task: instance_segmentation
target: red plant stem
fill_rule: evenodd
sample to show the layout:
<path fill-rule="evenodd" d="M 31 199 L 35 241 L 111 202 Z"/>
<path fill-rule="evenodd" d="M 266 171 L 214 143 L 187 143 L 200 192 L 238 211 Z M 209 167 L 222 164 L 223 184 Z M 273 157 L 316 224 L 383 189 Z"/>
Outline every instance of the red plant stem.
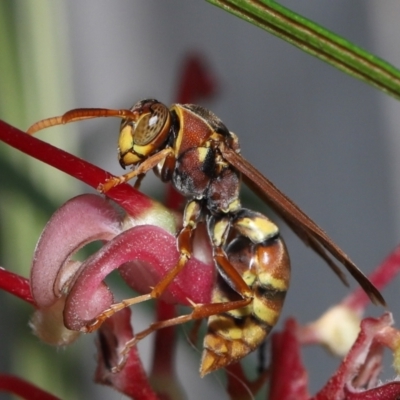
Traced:
<path fill-rule="evenodd" d="M 30 289 L 30 284 L 28 279 L 6 270 L 0 267 L 0 289 L 4 290 L 18 297 L 35 306 L 35 303 L 32 297 Z"/>
<path fill-rule="evenodd" d="M 227 378 L 227 392 L 229 395 L 230 400 L 253 400 L 261 388 L 265 383 L 269 376 L 269 371 L 267 370 L 263 371 L 254 381 L 249 380 L 245 374 L 242 366 L 239 362 L 228 365 L 225 369 L 228 373 Z"/>
<path fill-rule="evenodd" d="M 113 175 L 94 165 L 86 161 L 23 132 L 1 120 L 0 121 L 0 140 L 17 149 L 76 178 L 92 187 L 96 189 L 101 184 L 112 177 Z M 119 204 L 130 214 L 134 214 L 152 206 L 154 204 L 152 199 L 125 183 L 111 189 L 107 192 L 107 196 Z M 129 204 L 125 199 L 130 198 Z"/>
<path fill-rule="evenodd" d="M 275 333 L 272 337 L 271 354 L 271 369 L 269 395 L 269 400 L 285 400 L 292 399 L 301 400 L 309 398 L 307 387 L 308 382 L 307 373 L 301 361 L 300 348 L 300 344 L 296 332 L 298 328 L 295 319 L 288 319 L 285 324 L 284 331 Z"/>
<path fill-rule="evenodd" d="M 175 327 L 168 327 L 156 332 L 154 343 L 154 349 L 152 370 L 151 374 L 152 376 L 165 374 L 170 375 L 174 372 L 174 359 L 176 343 Z M 156 319 L 159 321 L 174 318 L 176 315 L 175 306 L 161 300 L 157 302 L 157 314 Z"/>
<path fill-rule="evenodd" d="M 205 59 L 198 54 L 192 53 L 193 54 L 187 55 L 183 63 L 183 69 L 180 80 L 180 84 L 178 85 L 177 98 L 178 103 L 192 103 L 197 101 L 202 98 L 209 98 L 215 95 L 217 89 L 217 85 L 215 80 L 204 60 Z"/>
<path fill-rule="evenodd" d="M 368 278 L 379 290 L 383 289 L 387 284 L 391 282 L 400 271 L 400 244 L 390 254 L 374 271 Z M 369 304 L 370 300 L 366 293 L 360 288 L 358 288 L 343 300 L 342 304 L 362 314 L 365 307 Z"/>
<path fill-rule="evenodd" d="M 12 393 L 23 398 L 27 400 L 59 400 L 59 398 L 48 393 L 39 388 L 32 384 L 15 376 L 3 374 L 0 374 L 0 392 L 3 391 L 7 392 Z"/>

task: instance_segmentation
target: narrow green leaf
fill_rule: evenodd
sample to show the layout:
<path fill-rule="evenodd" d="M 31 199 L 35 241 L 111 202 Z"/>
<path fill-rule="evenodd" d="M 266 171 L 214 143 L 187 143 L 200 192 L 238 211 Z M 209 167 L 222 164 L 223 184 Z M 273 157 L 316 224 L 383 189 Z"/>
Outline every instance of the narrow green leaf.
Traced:
<path fill-rule="evenodd" d="M 395 98 L 400 99 L 400 72 L 397 68 L 330 31 L 271 0 L 206 0 L 218 6 L 231 13 L 281 38 L 343 71 L 380 89 Z"/>

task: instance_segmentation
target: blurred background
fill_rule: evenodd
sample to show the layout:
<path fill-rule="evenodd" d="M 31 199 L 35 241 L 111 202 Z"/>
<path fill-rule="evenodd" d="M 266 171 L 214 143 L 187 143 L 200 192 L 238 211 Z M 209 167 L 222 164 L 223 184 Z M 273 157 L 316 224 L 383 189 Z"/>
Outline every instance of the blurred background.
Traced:
<path fill-rule="evenodd" d="M 195 0 L 110 2 L 105 0 L 26 2 L 22 0 L 3 0 L 0 4 L 0 118 L 24 130 L 35 121 L 79 107 L 127 108 L 142 98 L 155 98 L 167 104 L 175 102 L 183 59 L 194 52 L 203 56 L 218 85 L 217 96 L 201 104 L 213 110 L 240 139 L 243 154 L 320 225 L 365 272 L 369 272 L 399 243 L 400 233 L 400 156 L 400 115 L 397 101 L 325 64 L 267 33 L 203 1 Z M 72 179 L 0 143 L 0 265 L 27 277 L 34 247 L 44 225 L 54 211 L 69 198 L 88 190 Z M 68 348 L 56 350 L 40 343 L 31 334 L 28 325 L 30 310 L 19 300 L 0 292 L 0 372 L 13 372 L 63 398 L 122 399 L 121 395 L 107 388 L 95 386 L 91 381 L 95 366 L 93 338 L 89 335 Z M 400 67 L 398 15 L 400 4 L 394 0 L 366 2 L 362 0 L 323 2 L 290 0 L 280 3 Z M 293 278 L 281 320 L 293 315 L 302 323 L 313 320 L 328 307 L 341 299 L 348 291 L 319 258 L 303 245 L 286 226 L 280 225 L 291 255 Z M 122 173 L 116 155 L 119 120 L 98 120 L 70 125 L 39 133 L 39 137 L 85 158 L 117 175 Z M 179 348 L 178 371 L 190 399 L 226 398 L 219 376 L 211 375 L 202 380 L 198 376 L 199 354 L 183 340 Z M 339 363 L 318 347 L 304 350 L 312 393 L 320 389 Z M 400 313 L 397 303 L 398 282 L 394 282 L 384 293 L 396 319 Z M 142 189 L 150 194 L 162 194 L 162 184 L 149 176 Z M 152 318 L 140 322 L 137 316 L 143 312 L 134 310 L 136 330 L 145 326 Z M 143 354 L 150 353 L 152 338 L 142 344 Z M 379 315 L 383 310 L 371 307 L 371 315 Z M 0 399 L 10 398 L 0 392 Z"/>

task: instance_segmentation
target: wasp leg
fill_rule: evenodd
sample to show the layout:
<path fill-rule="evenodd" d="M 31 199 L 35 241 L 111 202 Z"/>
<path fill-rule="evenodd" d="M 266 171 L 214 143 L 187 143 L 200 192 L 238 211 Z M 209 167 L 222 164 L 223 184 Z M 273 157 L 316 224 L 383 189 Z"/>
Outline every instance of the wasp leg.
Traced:
<path fill-rule="evenodd" d="M 152 298 L 150 294 L 147 294 L 128 299 L 122 300 L 121 302 L 113 304 L 107 309 L 100 314 L 89 324 L 81 328 L 81 332 L 86 333 L 91 333 L 99 328 L 103 323 L 106 320 L 112 316 L 116 313 L 127 307 L 149 300 Z"/>
<path fill-rule="evenodd" d="M 252 298 L 254 294 L 253 291 L 244 280 L 242 276 L 238 271 L 231 263 L 228 259 L 224 251 L 220 247 L 214 248 L 214 258 L 217 264 L 220 271 L 229 285 L 240 295 L 244 298 Z"/>
<path fill-rule="evenodd" d="M 113 177 L 107 180 L 102 184 L 98 186 L 97 190 L 102 193 L 105 193 L 112 188 L 120 184 L 128 181 L 134 178 L 145 174 L 172 153 L 173 153 L 173 148 L 167 148 L 160 151 L 142 162 L 136 169 L 131 171 L 126 174 L 117 177 Z"/>
<path fill-rule="evenodd" d="M 139 190 L 140 188 L 141 183 L 145 176 L 144 172 L 143 174 L 138 175 L 136 180 L 134 186 L 135 189 Z"/>
<path fill-rule="evenodd" d="M 98 329 L 103 322 L 117 312 L 129 306 L 160 297 L 168 286 L 184 267 L 191 256 L 192 252 L 192 245 L 191 238 L 193 231 L 196 227 L 199 218 L 201 213 L 201 204 L 194 200 L 187 204 L 185 210 L 183 226 L 184 225 L 177 238 L 177 244 L 180 255 L 177 264 L 163 277 L 161 281 L 156 284 L 150 293 L 121 301 L 112 305 L 100 314 L 88 325 L 82 328 L 82 332 L 89 333 Z"/>
<path fill-rule="evenodd" d="M 196 227 L 201 214 L 201 204 L 195 200 L 191 200 L 185 207 L 183 223 L 183 227 L 177 238 L 177 245 L 180 255 L 177 264 L 165 275 L 161 281 L 157 283 L 150 293 L 152 298 L 159 298 L 169 285 L 184 267 L 190 258 L 192 253 L 192 234 Z"/>
<path fill-rule="evenodd" d="M 179 272 L 183 269 L 190 257 L 191 251 L 191 246 L 184 246 L 180 244 L 181 253 L 177 264 L 163 278 L 152 290 L 150 293 L 121 301 L 112 305 L 97 316 L 95 320 L 81 330 L 86 333 L 90 333 L 98 329 L 105 320 L 109 318 L 117 312 L 125 308 L 142 302 L 160 297 Z M 185 227 L 180 233 L 178 237 L 178 243 L 190 243 L 190 237 L 192 232 L 192 228 Z"/>
<path fill-rule="evenodd" d="M 207 223 L 208 233 L 212 241 L 213 255 L 214 260 L 220 274 L 229 285 L 234 290 L 244 299 L 253 297 L 253 291 L 245 281 L 242 276 L 242 275 L 230 262 L 223 248 L 227 242 L 232 225 L 231 217 L 225 216 L 222 217 L 218 216 L 213 216 L 208 219 Z"/>
<path fill-rule="evenodd" d="M 126 361 L 130 349 L 138 343 L 138 342 L 157 330 L 185 323 L 194 320 L 200 320 L 218 314 L 245 307 L 249 305 L 252 300 L 249 298 L 236 301 L 232 301 L 221 303 L 197 304 L 193 305 L 193 311 L 189 314 L 154 323 L 144 330 L 135 335 L 133 339 L 129 340 L 125 345 L 121 353 L 122 359 L 114 369 L 113 367 L 113 372 L 117 372 L 122 369 Z"/>

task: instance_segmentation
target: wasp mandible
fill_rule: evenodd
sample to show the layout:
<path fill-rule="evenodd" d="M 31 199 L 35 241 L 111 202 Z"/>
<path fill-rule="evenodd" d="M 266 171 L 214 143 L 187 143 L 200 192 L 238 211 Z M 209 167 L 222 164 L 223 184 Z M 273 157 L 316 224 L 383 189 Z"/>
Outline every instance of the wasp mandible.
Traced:
<path fill-rule="evenodd" d="M 345 284 L 346 280 L 343 273 L 330 256 L 336 258 L 358 282 L 374 303 L 384 305 L 385 301 L 380 293 L 343 251 L 331 240 L 324 231 L 241 155 L 237 136 L 228 130 L 221 120 L 210 111 L 197 105 L 185 104 L 175 104 L 169 108 L 155 99 L 148 99 L 137 102 L 130 110 L 90 109 L 74 109 L 61 116 L 40 121 L 27 130 L 30 134 L 47 127 L 91 118 L 106 117 L 122 117 L 118 149 L 121 167 L 133 166 L 132 170 L 124 175 L 110 179 L 98 188 L 104 192 L 121 183 L 137 177 L 136 187 L 149 170 L 153 169 L 163 182 L 171 182 L 175 189 L 188 199 L 184 212 L 182 228 L 177 236 L 177 246 L 180 254 L 178 264 L 148 293 L 116 304 L 101 314 L 86 331 L 93 331 L 107 318 L 124 307 L 154 298 L 159 298 L 191 257 L 193 233 L 200 222 L 205 222 L 212 249 L 215 266 L 219 273 L 210 304 L 193 305 L 192 313 L 169 320 L 155 323 L 127 343 L 124 353 L 145 336 L 158 329 L 197 319 L 208 318 L 208 332 L 204 340 L 204 349 L 201 370 L 202 375 L 240 359 L 260 345 L 277 321 L 289 286 L 290 263 L 286 248 L 280 236 L 278 227 L 264 215 L 242 207 L 239 196 L 241 179 L 267 203 L 274 211 L 278 213 L 300 239 L 322 257 Z"/>

